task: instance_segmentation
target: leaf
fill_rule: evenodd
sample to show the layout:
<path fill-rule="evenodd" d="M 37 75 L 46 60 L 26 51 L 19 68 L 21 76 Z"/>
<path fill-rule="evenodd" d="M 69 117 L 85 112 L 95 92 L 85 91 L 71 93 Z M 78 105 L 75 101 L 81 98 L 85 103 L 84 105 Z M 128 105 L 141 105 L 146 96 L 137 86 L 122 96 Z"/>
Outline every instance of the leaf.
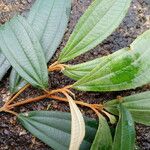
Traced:
<path fill-rule="evenodd" d="M 17 92 L 28 83 L 28 82 L 23 79 L 13 68 L 10 75 L 9 89 L 12 94 L 16 93 Z"/>
<path fill-rule="evenodd" d="M 130 113 L 124 106 L 120 105 L 119 112 L 119 121 L 117 125 L 116 130 L 113 146 L 113 150 L 134 150 L 135 140 L 135 130 L 134 123 L 132 117 Z"/>
<path fill-rule="evenodd" d="M 69 150 L 79 150 L 81 144 L 84 138 L 85 134 L 85 125 L 84 120 L 82 114 L 77 106 L 70 96 L 68 96 L 69 105 L 71 110 L 71 114 L 72 118 L 71 123 L 71 140 L 69 148 Z"/>
<path fill-rule="evenodd" d="M 19 16 L 16 16 L 4 25 L 0 27 L 0 47 L 2 51 L 5 55 L 11 64 L 24 79 L 34 86 L 39 87 L 44 89 L 47 88 L 48 84 L 48 75 L 47 68 L 43 52 L 39 42 L 30 26 L 23 17 Z"/>
<path fill-rule="evenodd" d="M 125 16 L 126 13 L 130 5 L 131 1 L 132 0 L 94 0 L 82 17 L 81 17 L 74 30 L 67 44 L 61 53 L 59 58 L 59 62 L 65 62 L 74 58 L 84 53 L 93 48 L 100 43 L 106 39 L 119 25 Z"/>
<path fill-rule="evenodd" d="M 114 58 L 113 59 L 113 60 L 106 63 L 102 66 L 101 65 L 97 65 L 94 69 L 85 76 L 76 82 L 73 86 L 73 88 L 84 91 L 118 91 L 130 89 L 134 89 L 136 88 L 144 85 L 150 83 L 150 60 L 149 62 L 150 48 L 149 44 L 150 42 L 150 30 L 149 30 L 145 32 L 134 41 L 130 46 L 130 48 L 126 48 L 121 50 L 123 53 L 123 55 L 118 56 Z"/>
<path fill-rule="evenodd" d="M 29 13 L 28 12 L 27 20 L 35 32 L 37 36 L 40 41 L 40 43 L 43 48 L 45 54 L 46 62 L 50 62 L 49 61 L 55 52 L 61 41 L 65 32 L 69 18 L 71 7 L 71 0 L 36 0 Z M 26 81 L 22 80 L 22 79 L 17 73 L 12 73 L 10 79 L 10 89 L 15 89 L 10 91 L 13 93 L 14 93 L 21 89 Z M 15 70 L 12 71 L 15 72 Z M 18 79 L 17 81 L 15 80 Z"/>
<path fill-rule="evenodd" d="M 17 72 L 14 68 L 12 68 L 9 79 L 9 89 L 11 93 L 11 94 L 15 94 L 16 93 L 28 83 L 28 82 L 23 79 Z"/>
<path fill-rule="evenodd" d="M 133 118 L 135 122 L 144 124 L 149 126 L 150 124 L 150 92 L 148 91 L 149 92 L 144 92 L 125 97 L 122 98 L 122 105 L 128 109 L 132 115 Z M 116 100 L 109 101 L 105 103 L 105 109 L 110 112 L 117 115 L 118 113 L 117 108 L 119 104 L 119 102 L 116 98 Z"/>
<path fill-rule="evenodd" d="M 48 145 L 54 149 L 59 150 L 68 150 L 70 142 L 71 122 L 71 117 L 69 113 L 49 111 L 33 111 L 26 114 L 20 114 L 18 117 L 19 120 L 24 127 L 35 136 Z M 86 135 L 82 144 L 80 148 L 82 150 L 89 149 L 93 140 L 95 136 L 97 127 L 97 123 L 95 120 L 87 118 L 85 118 L 86 128 Z"/>
<path fill-rule="evenodd" d="M 111 150 L 112 148 L 112 137 L 110 129 L 106 120 L 101 114 L 99 117 L 99 125 L 94 141 L 91 147 L 91 150 Z"/>
<path fill-rule="evenodd" d="M 125 48 L 125 49 L 118 50 L 118 51 L 114 53 L 107 56 L 101 57 L 87 62 L 75 65 L 68 65 L 63 72 L 64 74 L 65 75 L 75 80 L 78 80 L 82 78 L 95 68 L 98 64 L 99 68 L 100 66 L 102 67 L 107 63 L 111 61 L 117 57 L 122 56 L 120 55 L 125 55 L 123 54 L 127 52 L 125 51 L 129 48 Z"/>
<path fill-rule="evenodd" d="M 37 0 L 31 9 L 28 15 L 27 20 L 32 27 L 36 34 L 38 38 L 39 39 L 45 53 L 46 61 L 48 62 L 51 58 L 59 45 L 62 39 L 64 34 L 67 27 L 68 22 L 70 14 L 71 6 L 71 0 Z"/>
<path fill-rule="evenodd" d="M 10 63 L 9 63 L 6 58 L 2 53 L 0 49 L 0 82 L 1 80 L 6 73 L 10 67 Z"/>

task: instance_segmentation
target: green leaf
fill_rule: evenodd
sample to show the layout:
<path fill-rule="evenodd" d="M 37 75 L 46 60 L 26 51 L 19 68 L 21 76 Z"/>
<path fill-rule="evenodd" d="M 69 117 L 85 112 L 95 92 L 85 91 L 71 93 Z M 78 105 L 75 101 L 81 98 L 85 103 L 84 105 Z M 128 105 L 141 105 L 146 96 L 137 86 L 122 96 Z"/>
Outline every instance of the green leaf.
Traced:
<path fill-rule="evenodd" d="M 107 38 L 119 25 L 125 16 L 131 2 L 131 0 L 94 0 L 92 4 L 91 5 L 80 19 L 73 32 L 67 44 L 60 55 L 59 59 L 59 62 L 65 62 L 74 58 L 84 53 L 93 48 Z"/>
<path fill-rule="evenodd" d="M 23 79 L 17 72 L 14 68 L 12 68 L 9 79 L 9 89 L 11 93 L 11 94 L 15 94 L 17 92 L 27 84 L 28 82 Z"/>
<path fill-rule="evenodd" d="M 124 106 L 120 105 L 119 112 L 119 121 L 117 125 L 116 130 L 113 146 L 113 150 L 134 150 L 135 140 L 135 130 L 134 123 L 132 117 L 130 113 Z"/>
<path fill-rule="evenodd" d="M 50 62 L 49 61 L 55 52 L 61 41 L 65 32 L 69 18 L 71 7 L 71 0 L 36 0 L 29 13 L 28 12 L 27 20 L 36 34 L 39 40 L 41 45 L 43 48 L 45 54 L 46 62 Z M 13 73 L 16 71 L 14 69 L 13 72 L 10 77 L 10 88 L 12 93 L 14 93 L 16 92 L 23 87 L 26 81 L 22 80 L 22 79 L 17 73 Z"/>
<path fill-rule="evenodd" d="M 0 82 L 1 80 L 6 73 L 10 67 L 10 63 L 9 63 L 6 58 L 2 53 L 0 49 Z"/>
<path fill-rule="evenodd" d="M 130 89 L 134 89 L 136 88 L 144 85 L 150 83 L 150 60 L 149 62 L 150 48 L 149 44 L 150 42 L 150 30 L 149 30 L 145 32 L 134 41 L 130 46 L 130 48 L 126 48 L 121 50 L 123 53 L 123 55 L 118 56 L 114 58 L 110 61 L 101 66 L 101 63 L 98 65 L 90 72 L 85 76 L 76 82 L 73 86 L 76 89 L 84 91 L 118 91 Z"/>
<path fill-rule="evenodd" d="M 47 67 L 42 48 L 31 27 L 30 26 L 23 17 L 19 16 L 16 16 L 4 25 L 0 27 L 0 47 L 2 51 L 5 55 L 11 64 L 22 77 L 27 81 L 34 86 L 39 87 L 44 89 L 47 88 L 48 84 L 48 74 Z"/>
<path fill-rule="evenodd" d="M 27 20 L 35 32 L 38 38 L 39 39 L 45 53 L 46 61 L 48 62 L 51 58 L 59 45 L 62 39 L 64 34 L 67 27 L 68 22 L 70 14 L 71 6 L 71 0 L 37 0 L 31 9 L 28 15 Z"/>
<path fill-rule="evenodd" d="M 122 105 L 124 106 L 130 111 L 135 122 L 144 124 L 149 126 L 150 124 L 150 93 L 149 91 L 147 92 L 143 92 L 139 94 L 135 94 L 130 96 L 124 97 L 122 99 Z M 109 101 L 105 103 L 105 109 L 110 112 L 117 115 L 118 113 L 117 108 L 119 104 L 119 102 L 116 98 L 116 100 Z"/>
<path fill-rule="evenodd" d="M 9 89 L 12 94 L 16 93 L 17 92 L 28 83 L 28 82 L 23 79 L 15 70 L 16 69 L 12 69 L 10 76 L 9 82 L 10 80 L 9 85 Z"/>
<path fill-rule="evenodd" d="M 82 78 L 95 68 L 98 64 L 99 67 L 102 67 L 107 63 L 111 61 L 117 57 L 121 56 L 122 54 L 122 57 L 128 48 L 126 48 L 124 49 L 118 50 L 118 51 L 114 53 L 107 56 L 101 57 L 87 62 L 75 65 L 68 65 L 63 72 L 65 75 L 75 80 L 78 80 Z"/>
<path fill-rule="evenodd" d="M 51 147 L 56 150 L 68 150 L 70 142 L 71 124 L 71 116 L 69 113 L 48 111 L 32 111 L 34 112 L 30 112 L 27 114 L 21 114 L 18 116 L 19 120 L 24 127 L 35 136 L 45 143 Z M 86 135 L 82 144 L 80 148 L 82 150 L 89 149 L 94 138 L 96 133 L 97 126 L 97 122 L 94 120 L 87 118 L 85 118 L 86 128 Z"/>
<path fill-rule="evenodd" d="M 111 150 L 112 148 L 112 137 L 110 129 L 108 124 L 105 118 L 101 115 L 99 117 L 99 125 L 94 141 L 91 147 L 91 150 Z"/>

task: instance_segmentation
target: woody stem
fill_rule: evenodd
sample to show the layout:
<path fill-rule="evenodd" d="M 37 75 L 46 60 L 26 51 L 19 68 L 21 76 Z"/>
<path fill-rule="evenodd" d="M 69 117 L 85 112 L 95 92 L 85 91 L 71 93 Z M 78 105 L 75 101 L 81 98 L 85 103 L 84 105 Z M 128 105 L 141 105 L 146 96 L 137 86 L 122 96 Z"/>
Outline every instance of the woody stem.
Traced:
<path fill-rule="evenodd" d="M 6 107 L 5 109 L 1 108 L 0 111 L 4 111 L 7 112 L 14 108 L 15 107 L 16 107 L 30 103 L 40 101 L 44 99 L 45 98 L 50 98 L 60 101 L 67 102 L 69 101 L 65 98 L 60 97 L 55 95 L 51 95 L 45 94 L 46 95 L 37 96 L 39 97 L 32 98 L 19 102 L 18 102 L 14 104 L 12 104 Z M 98 104 L 90 104 L 80 101 L 75 101 L 76 104 L 82 106 L 87 107 L 93 110 L 97 114 L 98 111 L 96 111 L 99 106 Z"/>
<path fill-rule="evenodd" d="M 3 105 L 5 106 L 8 106 L 10 104 L 22 93 L 31 85 L 29 84 L 28 84 L 25 86 L 17 93 L 7 102 Z"/>
<path fill-rule="evenodd" d="M 46 95 L 42 95 L 34 98 L 30 98 L 23 101 L 18 102 L 14 104 L 12 104 L 8 106 L 6 107 L 10 109 L 11 109 L 15 107 L 16 107 L 30 103 L 39 101 L 43 99 L 48 97 L 48 94 L 44 94 Z"/>
<path fill-rule="evenodd" d="M 10 104 L 22 93 L 31 85 L 29 84 L 25 85 L 20 91 L 19 89 L 19 92 L 15 94 L 12 98 L 9 98 L 11 99 L 7 101 L 4 105 L 4 106 L 8 106 Z M 59 70 L 65 69 L 63 68 L 67 65 L 63 64 L 59 64 L 57 61 L 55 62 L 50 66 L 49 65 L 50 70 L 49 68 L 48 71 L 52 71 Z"/>

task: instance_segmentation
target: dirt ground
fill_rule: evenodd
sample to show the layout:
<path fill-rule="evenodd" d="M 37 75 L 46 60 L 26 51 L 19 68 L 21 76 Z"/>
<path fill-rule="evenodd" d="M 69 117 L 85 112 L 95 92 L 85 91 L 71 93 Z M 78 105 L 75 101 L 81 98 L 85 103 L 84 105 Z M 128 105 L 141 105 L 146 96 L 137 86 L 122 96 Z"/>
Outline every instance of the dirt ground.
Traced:
<path fill-rule="evenodd" d="M 70 63 L 74 64 L 79 63 L 99 57 L 110 54 L 119 49 L 129 45 L 135 38 L 146 30 L 150 28 L 150 0 L 133 0 L 132 4 L 130 8 L 129 12 L 123 22 L 115 32 L 106 40 L 101 44 L 91 51 L 77 58 L 70 62 Z M 11 116 L 10 114 L 2 113 L 0 116 L 0 150 L 37 150 L 35 149 L 44 150 L 49 150 L 51 149 L 37 139 L 36 139 L 29 133 L 23 129 L 21 125 L 17 122 L 15 117 Z M 26 13 L 29 9 L 34 1 L 35 0 L 0 0 L 0 23 L 3 23 L 13 16 L 17 12 Z M 115 98 L 119 95 L 124 96 L 143 91 L 150 90 L 150 84 L 145 86 L 134 90 L 119 92 L 91 93 L 93 92 L 79 92 L 75 91 L 76 95 L 76 99 L 81 99 L 84 101 L 92 103 L 98 103 L 106 101 Z M 62 42 L 51 62 L 54 62 L 57 58 L 61 49 L 63 48 L 68 39 L 71 32 L 72 32 L 75 25 L 80 16 L 81 16 L 92 0 L 74 0 L 73 2 L 72 11 L 69 24 L 66 33 Z M 48 99 L 47 100 L 37 103 L 29 104 L 22 107 L 16 108 L 15 112 L 24 112 L 34 110 L 43 110 L 47 109 L 47 105 L 50 104 L 49 110 L 70 111 L 67 104 Z M 143 125 L 136 125 L 137 137 L 137 149 L 144 150 L 150 150 L 150 128 Z M 60 73 L 51 73 L 49 83 L 53 89 L 69 84 L 74 82 Z M 8 85 L 8 81 L 9 71 L 0 84 L 0 106 L 4 103 L 3 100 L 9 98 Z M 33 97 L 40 94 L 40 91 L 33 88 L 31 88 L 21 95 L 20 100 L 23 98 Z M 92 111 L 85 108 L 81 108 L 81 111 L 86 115 L 91 117 L 95 117 Z"/>

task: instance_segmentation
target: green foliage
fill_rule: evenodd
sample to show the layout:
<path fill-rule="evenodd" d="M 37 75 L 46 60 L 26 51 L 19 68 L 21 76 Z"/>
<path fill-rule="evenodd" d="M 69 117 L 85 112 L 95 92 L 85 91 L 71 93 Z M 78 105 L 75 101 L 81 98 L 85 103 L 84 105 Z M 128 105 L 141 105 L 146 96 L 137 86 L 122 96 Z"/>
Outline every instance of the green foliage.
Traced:
<path fill-rule="evenodd" d="M 27 20 L 33 29 L 37 36 L 37 37 L 39 40 L 44 51 L 46 60 L 48 62 L 51 58 L 59 45 L 65 32 L 69 18 L 70 14 L 71 4 L 71 0 L 37 0 L 29 13 L 28 12 Z"/>
<path fill-rule="evenodd" d="M 122 20 L 124 18 L 129 7 L 131 2 L 131 0 L 94 0 L 93 2 L 84 14 L 80 19 L 75 28 L 68 42 L 65 47 L 62 51 L 59 58 L 59 62 L 65 62 L 74 58 L 84 53 L 93 48 L 104 40 L 118 27 Z"/>
<path fill-rule="evenodd" d="M 91 150 L 111 150 L 112 148 L 112 136 L 110 130 L 110 129 L 105 118 L 101 115 L 99 117 L 99 125 L 95 138 L 91 147 Z"/>
<path fill-rule="evenodd" d="M 101 68 L 106 64 L 113 61 L 116 58 L 120 56 L 120 57 L 124 55 L 128 50 L 130 48 L 125 48 L 120 50 L 119 50 L 115 52 L 114 53 L 107 56 L 101 57 L 87 62 L 75 65 L 71 65 L 67 66 L 63 72 L 64 74 L 70 78 L 75 79 L 73 80 L 78 80 L 82 78 L 92 71 L 92 70 L 98 66 L 100 67 L 98 68 Z"/>
<path fill-rule="evenodd" d="M 6 58 L 2 53 L 0 49 L 0 82 L 1 80 L 6 73 L 10 67 L 10 64 Z"/>
<path fill-rule="evenodd" d="M 115 134 L 113 146 L 112 150 L 134 150 L 135 140 L 135 132 L 134 123 L 132 117 L 130 113 L 124 106 L 120 105 L 119 108 L 119 120 L 116 128 L 116 132 Z"/>
<path fill-rule="evenodd" d="M 13 68 L 10 75 L 9 89 L 12 94 L 17 92 L 23 87 L 27 84 L 27 80 L 26 82 Z"/>
<path fill-rule="evenodd" d="M 149 126 L 150 124 L 150 92 L 148 91 L 149 92 L 144 92 L 139 94 L 135 94 L 130 96 L 124 97 L 122 99 L 122 105 L 128 109 L 130 111 L 135 122 L 144 124 Z M 108 101 L 110 102 L 105 103 L 105 109 L 110 112 L 114 114 L 118 115 L 117 106 L 118 108 L 119 102 L 116 98 L 116 100 Z"/>
<path fill-rule="evenodd" d="M 121 49 L 122 53 L 106 63 L 102 66 L 101 63 L 99 64 L 90 72 L 74 84 L 73 87 L 76 89 L 84 91 L 118 91 L 130 89 L 134 89 L 135 88 L 149 83 L 150 81 L 150 74 L 149 76 L 150 68 L 150 60 L 149 62 L 150 49 L 149 45 L 150 41 L 150 30 L 149 30 L 145 32 L 134 41 L 130 46 L 130 48 Z M 103 59 L 106 60 L 106 58 Z"/>
<path fill-rule="evenodd" d="M 52 112 L 46 111 L 35 111 L 27 113 L 18 115 L 18 118 L 19 120 L 23 126 L 35 136 L 37 137 L 46 144 L 55 149 L 56 150 L 68 150 L 70 140 L 71 126 L 71 117 L 69 113 L 57 112 L 50 111 Z M 89 149 L 91 144 L 92 143 L 96 133 L 97 126 L 97 122 L 94 120 L 87 118 L 85 118 L 86 128 L 86 134 L 84 140 L 81 145 L 80 149 L 82 150 Z"/>
<path fill-rule="evenodd" d="M 66 29 L 69 18 L 71 5 L 71 0 L 37 0 L 34 4 L 27 16 L 27 21 L 31 26 L 35 33 L 43 49 L 45 56 L 46 62 L 50 62 L 49 61 L 53 55 L 59 45 L 64 34 Z M 11 75 L 10 76 L 10 89 L 11 93 L 15 93 L 25 85 L 25 82 L 27 85 L 27 82 L 21 78 L 13 68 Z"/>
<path fill-rule="evenodd" d="M 43 51 L 41 46 L 31 27 L 30 26 L 23 17 L 19 16 L 16 16 L 0 28 L 0 47 L 2 51 L 5 55 L 11 64 L 17 71 L 22 77 L 34 86 L 39 87 L 43 89 L 47 88 L 48 84 L 48 77 L 47 68 L 45 60 Z"/>
<path fill-rule="evenodd" d="M 12 102 L 10 98 L 10 104 L 4 105 L 0 110 L 1 111 L 9 112 L 16 115 L 23 126 L 30 132 L 46 144 L 54 149 L 77 149 L 80 145 L 80 149 L 103 150 L 115 150 L 134 149 L 135 139 L 135 133 L 134 122 L 142 123 L 146 125 L 150 125 L 150 92 L 146 92 L 110 101 L 104 104 L 101 111 L 101 105 L 97 104 L 89 104 L 78 101 L 74 101 L 70 95 L 75 95 L 68 89 L 72 88 L 84 91 L 117 91 L 131 89 L 144 85 L 150 82 L 150 63 L 149 59 L 150 53 L 150 29 L 137 38 L 129 47 L 121 49 L 110 55 L 77 65 L 70 65 L 60 64 L 76 57 L 84 53 L 93 48 L 104 40 L 118 27 L 125 15 L 130 5 L 131 0 L 94 0 L 85 13 L 80 19 L 73 32 L 69 40 L 59 56 L 57 63 L 52 64 L 66 67 L 62 72 L 67 76 L 78 81 L 72 85 L 65 88 L 54 91 L 65 95 L 69 103 L 71 114 L 60 112 L 38 111 L 34 111 L 17 115 L 15 112 L 11 111 L 16 103 L 11 106 Z M 27 18 L 20 16 L 15 17 L 0 27 L 0 80 L 10 67 L 9 61 L 14 68 L 11 73 L 10 78 L 10 89 L 11 93 L 15 93 L 21 88 L 28 83 L 44 90 L 48 87 L 48 77 L 47 64 L 53 55 L 60 43 L 68 23 L 71 5 L 71 0 L 37 0 L 28 14 Z M 99 117 L 99 127 L 96 121 L 88 118 L 84 119 L 79 109 L 76 104 L 91 108 Z M 118 115 L 119 117 L 114 137 L 112 136 L 110 128 L 104 116 L 107 116 L 111 124 L 115 123 L 117 117 L 113 115 Z M 23 102 L 34 102 L 37 97 Z M 46 97 L 56 96 L 51 94 Z M 58 99 L 63 100 L 58 95 Z M 52 66 L 57 68 L 59 66 Z M 98 111 L 102 112 L 100 115 Z"/>

